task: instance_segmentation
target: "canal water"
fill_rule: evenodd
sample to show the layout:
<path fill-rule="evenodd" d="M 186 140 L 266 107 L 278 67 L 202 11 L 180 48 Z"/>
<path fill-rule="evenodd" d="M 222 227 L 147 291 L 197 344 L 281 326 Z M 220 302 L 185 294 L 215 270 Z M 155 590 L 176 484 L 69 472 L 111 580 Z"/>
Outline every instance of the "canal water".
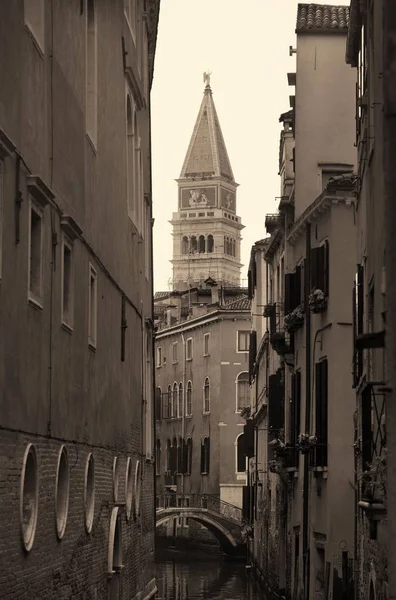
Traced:
<path fill-rule="evenodd" d="M 159 549 L 156 556 L 156 576 L 158 591 L 155 600 L 261 600 L 265 597 L 255 584 L 245 567 L 245 563 L 232 561 L 223 556 L 220 552 L 191 551 L 181 550 Z"/>

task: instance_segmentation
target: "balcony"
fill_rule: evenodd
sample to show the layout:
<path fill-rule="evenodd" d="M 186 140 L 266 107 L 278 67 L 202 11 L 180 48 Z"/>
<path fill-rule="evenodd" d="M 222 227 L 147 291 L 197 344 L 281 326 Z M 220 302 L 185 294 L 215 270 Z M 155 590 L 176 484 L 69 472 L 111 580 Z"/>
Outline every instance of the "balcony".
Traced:
<path fill-rule="evenodd" d="M 265 223 L 266 231 L 271 235 L 280 227 L 281 223 L 281 217 L 279 213 L 275 213 L 277 214 L 267 214 L 265 218 Z"/>

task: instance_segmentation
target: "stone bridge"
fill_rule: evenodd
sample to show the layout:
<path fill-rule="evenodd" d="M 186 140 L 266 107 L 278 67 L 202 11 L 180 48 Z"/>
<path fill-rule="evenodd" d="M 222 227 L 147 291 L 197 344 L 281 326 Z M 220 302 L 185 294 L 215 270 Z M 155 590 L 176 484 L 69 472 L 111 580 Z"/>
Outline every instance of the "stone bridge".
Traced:
<path fill-rule="evenodd" d="M 157 496 L 156 527 L 164 524 L 168 521 L 183 517 L 194 520 L 205 526 L 217 539 L 224 552 L 231 555 L 244 555 L 246 551 L 244 528 L 242 520 L 242 509 L 221 500 L 216 496 L 198 494 L 188 495 L 179 498 L 177 503 L 175 495 L 166 494 Z M 182 506 L 176 506 L 179 502 Z"/>

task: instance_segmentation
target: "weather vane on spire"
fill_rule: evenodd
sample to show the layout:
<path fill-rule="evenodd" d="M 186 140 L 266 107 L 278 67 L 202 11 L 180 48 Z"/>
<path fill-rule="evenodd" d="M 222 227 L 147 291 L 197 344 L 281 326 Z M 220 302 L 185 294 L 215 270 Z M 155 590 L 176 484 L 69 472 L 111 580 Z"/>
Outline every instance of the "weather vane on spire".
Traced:
<path fill-rule="evenodd" d="M 210 77 L 212 73 L 208 70 L 209 71 L 205 71 L 203 75 L 203 80 L 205 84 L 205 87 L 210 87 Z"/>

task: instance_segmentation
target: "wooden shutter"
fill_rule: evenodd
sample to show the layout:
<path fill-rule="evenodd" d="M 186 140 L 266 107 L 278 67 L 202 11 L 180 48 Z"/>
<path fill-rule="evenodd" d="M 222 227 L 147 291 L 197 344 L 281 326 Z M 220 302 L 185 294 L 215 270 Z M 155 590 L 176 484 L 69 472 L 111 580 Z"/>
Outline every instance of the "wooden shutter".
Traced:
<path fill-rule="evenodd" d="M 276 305 L 275 303 L 271 305 L 270 322 L 270 334 L 276 333 L 276 328 L 277 330 L 276 323 Z"/>
<path fill-rule="evenodd" d="M 202 440 L 201 443 L 201 448 L 200 467 L 200 471 L 201 473 L 205 473 L 205 447 L 204 440 Z"/>
<path fill-rule="evenodd" d="M 248 419 L 244 427 L 244 435 L 243 439 L 244 445 L 244 455 L 249 458 L 253 457 L 255 453 L 254 440 L 254 426 L 253 419 Z"/>
<path fill-rule="evenodd" d="M 358 269 L 357 278 L 357 333 L 360 334 L 364 332 L 364 270 L 363 266 L 359 265 Z M 357 376 L 359 380 L 363 372 L 363 352 L 359 349 L 357 352 Z"/>
<path fill-rule="evenodd" d="M 318 274 L 319 256 L 320 248 L 312 248 L 310 255 L 311 262 L 310 269 L 310 292 L 314 290 L 319 288 Z"/>
<path fill-rule="evenodd" d="M 316 381 L 315 386 L 315 426 L 318 445 L 316 452 L 316 466 L 327 466 L 328 423 L 328 366 L 327 359 L 315 364 L 315 377 Z"/>
<path fill-rule="evenodd" d="M 285 274 L 284 281 L 284 314 L 287 315 L 293 310 L 291 300 L 291 295 L 292 281 L 293 275 L 288 273 L 289 274 Z"/>
<path fill-rule="evenodd" d="M 268 410 L 268 418 L 269 430 L 275 432 L 273 433 L 278 434 L 280 430 L 284 428 L 284 388 L 281 382 L 281 371 L 280 368 L 276 374 L 269 376 L 269 387 Z"/>
<path fill-rule="evenodd" d="M 187 474 L 189 473 L 188 468 L 188 445 L 186 441 L 184 439 L 183 441 L 183 445 L 182 464 L 182 472 L 183 474 Z"/>
<path fill-rule="evenodd" d="M 257 335 L 256 331 L 250 331 L 249 342 L 249 381 L 250 385 L 253 382 L 255 374 L 255 365 L 257 350 Z"/>
<path fill-rule="evenodd" d="M 206 438 L 206 473 L 209 473 L 210 469 L 210 438 Z"/>
<path fill-rule="evenodd" d="M 325 296 L 329 296 L 329 290 L 330 292 L 329 285 L 330 281 L 329 280 L 329 263 L 330 265 L 329 256 L 329 244 L 328 240 L 326 240 L 323 246 L 324 251 L 323 252 L 323 291 L 325 295 Z"/>
<path fill-rule="evenodd" d="M 296 269 L 295 275 L 294 294 L 294 300 L 295 304 L 294 308 L 295 308 L 301 304 L 301 266 L 297 266 Z"/>

